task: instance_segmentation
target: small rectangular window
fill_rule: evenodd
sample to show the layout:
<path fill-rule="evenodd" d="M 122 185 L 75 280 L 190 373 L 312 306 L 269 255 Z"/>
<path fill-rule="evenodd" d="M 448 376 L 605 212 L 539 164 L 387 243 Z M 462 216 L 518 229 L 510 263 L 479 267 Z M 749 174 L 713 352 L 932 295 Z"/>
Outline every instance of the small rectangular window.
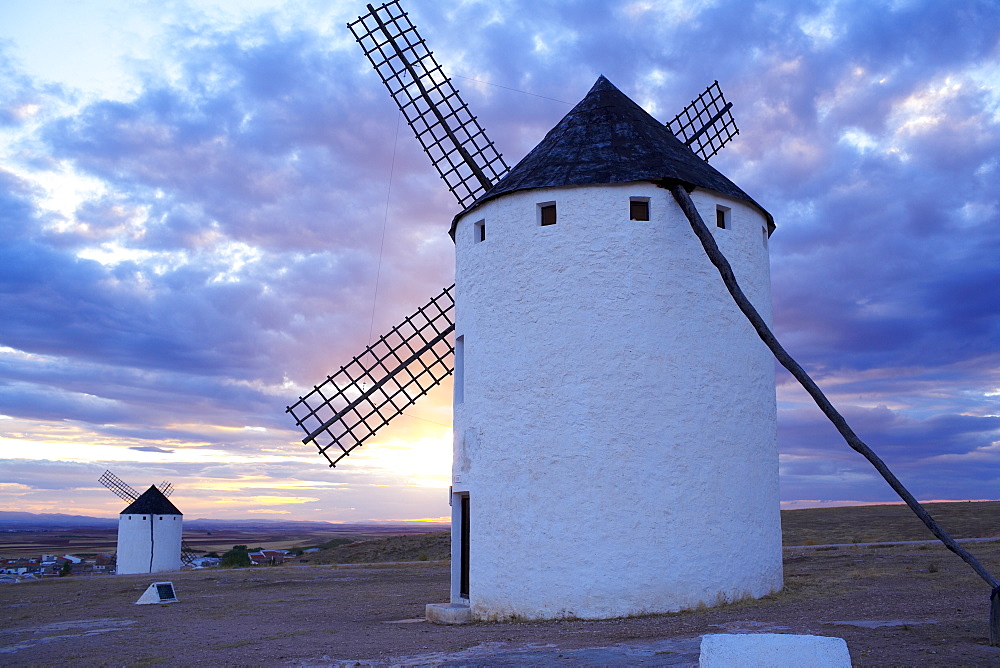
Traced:
<path fill-rule="evenodd" d="M 730 209 L 722 206 L 716 206 L 716 227 L 722 229 L 731 229 L 730 213 Z"/>
<path fill-rule="evenodd" d="M 480 221 L 474 224 L 475 242 L 481 242 L 486 240 L 486 234 L 485 221 Z"/>
<path fill-rule="evenodd" d="M 649 202 L 648 198 L 640 198 L 634 197 L 630 199 L 630 220 L 637 221 L 649 221 Z"/>
<path fill-rule="evenodd" d="M 557 221 L 556 209 L 556 205 L 554 202 L 552 202 L 539 204 L 540 225 L 543 226 L 555 225 Z"/>
<path fill-rule="evenodd" d="M 764 247 L 766 248 L 768 244 L 768 232 L 766 227 L 762 229 L 762 242 Z"/>

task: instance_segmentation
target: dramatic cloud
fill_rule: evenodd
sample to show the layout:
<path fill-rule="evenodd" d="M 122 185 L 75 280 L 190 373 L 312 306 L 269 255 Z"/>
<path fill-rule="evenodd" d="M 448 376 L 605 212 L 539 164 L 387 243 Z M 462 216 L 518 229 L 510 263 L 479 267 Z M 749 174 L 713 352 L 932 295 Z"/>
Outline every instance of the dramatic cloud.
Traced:
<path fill-rule="evenodd" d="M 437 517 L 448 514 L 449 388 L 443 386 L 333 472 L 301 440 L 283 408 L 453 280 L 453 248 L 446 232 L 455 207 L 343 24 L 365 10 L 363 2 L 288 6 L 276 0 L 266 9 L 226 14 L 220 2 L 154 16 L 129 9 L 121 27 L 82 24 L 77 30 L 134 40 L 100 88 L 52 78 L 57 65 L 19 57 L 37 34 L 9 34 L 0 44 L 0 456 L 0 508 L 65 512 L 53 491 L 70 490 L 88 512 L 112 514 L 119 503 L 95 482 L 105 467 L 139 487 L 169 478 L 186 514 L 344 520 Z M 734 103 L 741 134 L 712 162 L 773 213 L 779 228 L 770 240 L 776 330 L 788 349 L 811 371 L 860 433 L 922 498 L 995 498 L 1000 475 L 1000 102 L 1000 16 L 992 2 L 614 2 L 410 2 L 410 15 L 510 164 L 525 155 L 602 74 L 665 122 L 716 78 Z M 788 501 L 891 501 L 893 495 L 864 461 L 846 447 L 786 374 L 778 373 L 783 496 Z"/>

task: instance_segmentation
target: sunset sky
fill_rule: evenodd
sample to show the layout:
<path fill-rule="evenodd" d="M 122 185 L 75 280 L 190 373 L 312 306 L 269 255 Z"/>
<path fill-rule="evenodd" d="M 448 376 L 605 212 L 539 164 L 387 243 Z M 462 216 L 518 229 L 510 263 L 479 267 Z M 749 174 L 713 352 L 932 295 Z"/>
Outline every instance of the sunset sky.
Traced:
<path fill-rule="evenodd" d="M 359 521 L 446 517 L 450 462 L 450 384 L 428 397 L 334 470 L 305 445 L 284 407 L 453 280 L 453 244 L 446 233 L 457 205 L 427 161 L 345 24 L 367 10 L 360 1 L 207 0 L 171 2 L 37 0 L 0 3 L 0 509 L 115 517 L 123 504 L 96 481 L 106 467 L 137 488 L 169 479 L 177 490 L 172 498 L 187 517 Z M 772 213 L 778 227 L 770 243 L 776 333 L 866 440 L 920 499 L 1000 499 L 1000 12 L 993 0 L 824 2 L 444 0 L 403 0 L 414 21 L 510 165 L 521 159 L 602 75 L 664 122 L 718 78 L 742 132 L 712 163 Z M 782 498 L 787 507 L 897 500 L 866 461 L 849 449 L 786 373 L 778 374 Z"/>

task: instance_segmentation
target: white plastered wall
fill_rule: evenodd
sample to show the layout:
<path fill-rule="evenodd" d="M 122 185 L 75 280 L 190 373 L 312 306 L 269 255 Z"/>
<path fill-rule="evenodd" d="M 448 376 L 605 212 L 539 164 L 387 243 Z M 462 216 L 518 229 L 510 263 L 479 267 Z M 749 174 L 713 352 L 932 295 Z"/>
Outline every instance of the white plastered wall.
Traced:
<path fill-rule="evenodd" d="M 477 619 L 578 617 L 595 618 L 677 610 L 768 593 L 782 586 L 773 363 L 770 354 L 738 311 L 668 190 L 642 183 L 522 191 L 493 200 L 466 215 L 456 227 L 456 336 L 463 337 L 461 402 L 455 404 L 454 492 L 469 492 L 471 502 L 470 606 Z M 698 189 L 691 195 L 753 304 L 770 320 L 770 282 L 764 216 L 751 207 Z M 651 221 L 629 221 L 629 197 L 649 197 Z M 558 224 L 540 227 L 536 204 L 556 201 Z M 716 229 L 715 205 L 730 208 L 730 229 Z M 487 239 L 479 242 L 473 226 L 483 220 Z"/>
<path fill-rule="evenodd" d="M 120 515 L 118 536 L 116 574 L 144 573 L 179 570 L 181 565 L 182 515 L 158 515 L 124 514 Z"/>

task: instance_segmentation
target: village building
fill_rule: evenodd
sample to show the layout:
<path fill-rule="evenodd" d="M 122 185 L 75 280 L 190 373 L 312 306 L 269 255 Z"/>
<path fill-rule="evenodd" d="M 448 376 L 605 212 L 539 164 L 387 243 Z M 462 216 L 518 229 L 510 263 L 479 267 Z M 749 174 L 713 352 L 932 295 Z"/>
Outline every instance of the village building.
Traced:
<path fill-rule="evenodd" d="M 296 557 L 285 550 L 262 550 L 248 553 L 252 565 L 256 566 L 261 565 L 279 565 L 289 561 L 293 561 Z"/>

